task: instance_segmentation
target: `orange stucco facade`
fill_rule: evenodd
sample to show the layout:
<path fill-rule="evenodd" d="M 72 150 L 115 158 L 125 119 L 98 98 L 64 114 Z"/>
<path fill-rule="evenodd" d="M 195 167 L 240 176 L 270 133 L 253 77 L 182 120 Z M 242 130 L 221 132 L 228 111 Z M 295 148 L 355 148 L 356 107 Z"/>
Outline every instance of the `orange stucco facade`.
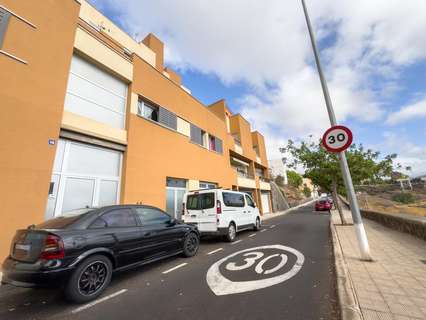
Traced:
<path fill-rule="evenodd" d="M 262 201 L 268 201 L 268 207 L 272 209 L 268 183 L 268 166 L 264 138 L 259 132 L 252 132 L 250 123 L 237 113 L 233 115 L 223 99 L 206 107 L 181 85 L 181 77 L 173 70 L 164 66 L 163 52 L 164 44 L 151 33 L 142 43 L 137 43 L 85 1 L 68 0 L 58 1 L 24 1 L 0 0 L 1 5 L 12 13 L 0 51 L 0 130 L 3 138 L 0 144 L 0 195 L 2 205 L 0 231 L 0 260 L 6 256 L 15 230 L 44 220 L 55 157 L 59 140 L 75 139 L 80 143 L 89 145 L 93 142 L 99 148 L 119 150 L 122 155 L 117 203 L 144 203 L 166 209 L 166 178 L 176 178 L 186 181 L 186 190 L 197 188 L 200 182 L 208 182 L 224 188 L 251 191 L 261 210 L 266 210 Z M 110 74 L 126 86 L 123 128 L 112 128 L 96 119 L 76 114 L 64 107 L 69 85 L 70 68 L 75 55 Z M 165 108 L 177 122 L 176 127 L 169 127 L 154 119 L 148 119 L 138 112 L 142 100 L 158 108 Z M 193 137 L 193 127 L 201 129 L 203 143 L 195 143 Z M 242 167 L 239 173 L 236 166 Z"/>

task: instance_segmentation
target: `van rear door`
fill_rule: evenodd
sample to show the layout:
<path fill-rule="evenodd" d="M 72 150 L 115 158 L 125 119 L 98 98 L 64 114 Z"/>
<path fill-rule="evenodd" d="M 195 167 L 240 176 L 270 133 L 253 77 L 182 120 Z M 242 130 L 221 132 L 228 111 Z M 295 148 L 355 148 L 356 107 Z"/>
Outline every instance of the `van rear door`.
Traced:
<path fill-rule="evenodd" d="M 196 224 L 200 232 L 213 232 L 217 231 L 216 203 L 216 192 L 207 190 L 198 192 L 188 193 L 185 200 L 186 200 L 185 206 L 186 210 L 184 220 L 187 223 Z"/>

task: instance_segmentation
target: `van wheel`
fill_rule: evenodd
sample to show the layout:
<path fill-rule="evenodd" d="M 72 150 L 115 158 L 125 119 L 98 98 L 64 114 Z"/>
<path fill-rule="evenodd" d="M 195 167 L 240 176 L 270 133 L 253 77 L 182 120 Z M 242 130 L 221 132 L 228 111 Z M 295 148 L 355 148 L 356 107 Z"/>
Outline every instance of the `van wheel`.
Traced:
<path fill-rule="evenodd" d="M 229 224 L 226 236 L 225 237 L 227 242 L 233 242 L 235 240 L 236 236 L 236 228 L 234 223 L 233 222 Z"/>
<path fill-rule="evenodd" d="M 197 252 L 198 251 L 199 243 L 200 242 L 199 237 L 193 232 L 191 232 L 185 237 L 184 241 L 183 250 L 183 255 L 186 257 L 190 257 L 194 256 Z"/>
<path fill-rule="evenodd" d="M 112 274 L 112 263 L 105 255 L 94 255 L 81 262 L 72 274 L 65 288 L 65 295 L 68 300 L 78 303 L 84 303 L 94 299 L 101 295 L 110 282 Z"/>
<path fill-rule="evenodd" d="M 261 228 L 261 224 L 259 216 L 258 218 L 257 216 L 256 221 L 254 227 L 254 231 L 259 231 Z"/>

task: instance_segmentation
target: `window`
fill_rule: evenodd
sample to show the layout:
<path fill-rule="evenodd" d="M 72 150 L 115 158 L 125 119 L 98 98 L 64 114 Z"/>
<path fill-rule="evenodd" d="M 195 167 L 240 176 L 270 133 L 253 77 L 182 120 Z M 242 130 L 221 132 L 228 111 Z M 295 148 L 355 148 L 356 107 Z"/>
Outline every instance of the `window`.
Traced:
<path fill-rule="evenodd" d="M 198 210 L 214 208 L 215 204 L 215 195 L 212 191 L 211 193 L 206 193 L 189 195 L 187 198 L 187 202 L 186 207 L 189 210 Z"/>
<path fill-rule="evenodd" d="M 215 151 L 219 153 L 223 153 L 223 151 L 222 140 L 214 136 L 209 134 L 208 142 L 209 148 L 209 150 Z"/>
<path fill-rule="evenodd" d="M 222 197 L 223 195 L 223 200 L 225 205 L 231 207 L 245 207 L 244 196 L 245 195 L 236 193 L 223 192 Z"/>
<path fill-rule="evenodd" d="M 192 124 L 190 126 L 190 137 L 191 141 L 199 145 L 204 145 L 204 139 L 205 131 L 202 130 L 198 127 Z"/>
<path fill-rule="evenodd" d="M 209 149 L 215 151 L 216 151 L 215 137 L 210 135 L 209 136 Z"/>
<path fill-rule="evenodd" d="M 143 117 L 154 121 L 158 122 L 159 107 L 158 109 L 158 107 L 146 102 L 142 100 L 139 100 L 138 103 L 138 114 Z"/>
<path fill-rule="evenodd" d="M 199 185 L 199 189 L 212 189 L 217 187 L 217 184 L 216 183 L 204 182 L 200 181 Z"/>
<path fill-rule="evenodd" d="M 256 171 L 256 175 L 262 177 L 263 175 L 263 169 L 259 168 L 256 168 L 255 171 Z"/>
<path fill-rule="evenodd" d="M 107 212 L 93 222 L 91 228 L 115 227 L 133 227 L 137 226 L 137 223 L 135 217 L 130 209 L 118 209 Z"/>
<path fill-rule="evenodd" d="M 158 209 L 145 207 L 139 207 L 141 208 L 136 208 L 136 213 L 140 220 L 142 225 L 147 226 L 147 225 L 162 224 L 166 223 L 170 221 L 171 217 Z"/>
<path fill-rule="evenodd" d="M 253 201 L 250 196 L 246 195 L 245 198 L 246 196 L 247 205 L 253 207 L 253 208 L 255 207 L 255 203 Z"/>
<path fill-rule="evenodd" d="M 186 184 L 187 180 L 186 179 L 182 179 L 176 178 L 167 177 L 166 180 L 166 186 L 169 187 L 182 188 L 186 188 Z"/>

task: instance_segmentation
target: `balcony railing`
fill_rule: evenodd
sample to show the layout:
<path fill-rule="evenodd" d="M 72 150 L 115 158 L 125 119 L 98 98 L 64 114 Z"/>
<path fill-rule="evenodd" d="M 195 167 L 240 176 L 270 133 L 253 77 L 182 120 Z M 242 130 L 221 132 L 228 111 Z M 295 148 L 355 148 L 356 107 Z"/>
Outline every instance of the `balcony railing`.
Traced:
<path fill-rule="evenodd" d="M 241 177 L 250 179 L 254 179 L 254 175 L 250 174 L 245 171 L 241 169 L 237 168 L 234 167 L 236 171 L 238 176 Z"/>
<path fill-rule="evenodd" d="M 262 176 L 258 176 L 260 180 L 260 181 L 267 182 L 269 183 L 271 180 L 272 179 Z"/>

